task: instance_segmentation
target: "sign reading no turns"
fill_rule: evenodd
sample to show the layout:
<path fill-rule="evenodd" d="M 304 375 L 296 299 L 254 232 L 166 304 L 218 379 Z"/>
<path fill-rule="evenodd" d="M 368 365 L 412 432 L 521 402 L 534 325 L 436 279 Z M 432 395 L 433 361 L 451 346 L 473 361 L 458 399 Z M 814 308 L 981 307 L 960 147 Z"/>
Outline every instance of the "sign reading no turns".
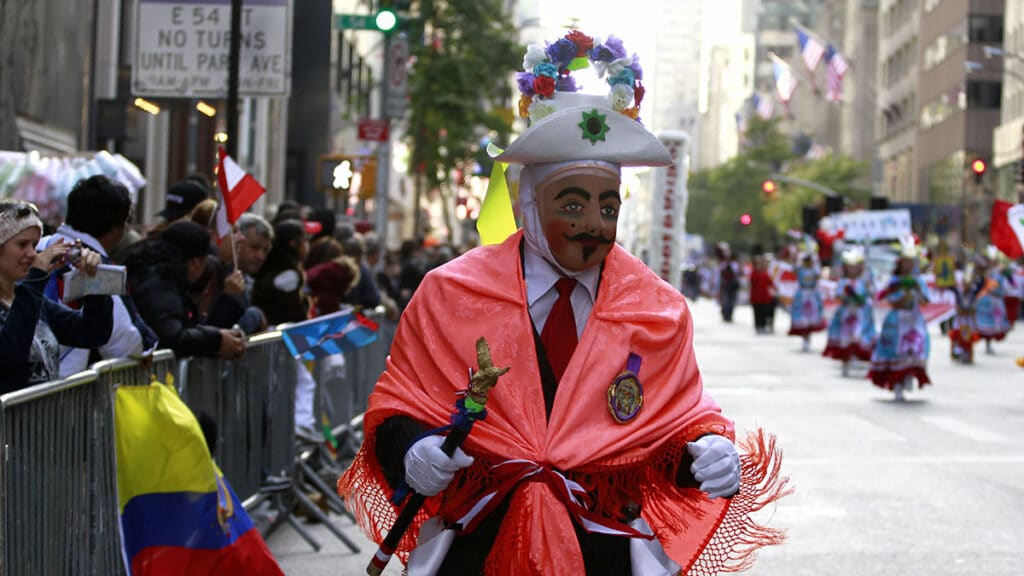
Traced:
<path fill-rule="evenodd" d="M 135 51 L 132 69 L 132 94 L 137 96 L 209 98 L 226 97 L 230 41 L 231 0 L 196 0 L 177 2 L 170 0 L 137 0 Z M 241 15 L 240 92 L 241 96 L 287 96 L 290 89 L 290 17 L 289 0 L 245 0 Z"/>

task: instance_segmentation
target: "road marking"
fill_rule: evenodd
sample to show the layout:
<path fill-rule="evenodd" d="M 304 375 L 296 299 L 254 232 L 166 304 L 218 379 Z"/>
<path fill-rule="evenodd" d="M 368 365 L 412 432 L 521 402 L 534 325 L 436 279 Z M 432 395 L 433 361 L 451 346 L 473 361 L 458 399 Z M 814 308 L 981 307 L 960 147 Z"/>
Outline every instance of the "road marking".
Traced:
<path fill-rule="evenodd" d="M 975 426 L 957 418 L 946 416 L 921 416 L 922 420 L 952 433 L 974 440 L 982 442 L 1002 444 L 1014 444 L 1013 440 L 1003 435 L 997 434 L 983 428 Z"/>

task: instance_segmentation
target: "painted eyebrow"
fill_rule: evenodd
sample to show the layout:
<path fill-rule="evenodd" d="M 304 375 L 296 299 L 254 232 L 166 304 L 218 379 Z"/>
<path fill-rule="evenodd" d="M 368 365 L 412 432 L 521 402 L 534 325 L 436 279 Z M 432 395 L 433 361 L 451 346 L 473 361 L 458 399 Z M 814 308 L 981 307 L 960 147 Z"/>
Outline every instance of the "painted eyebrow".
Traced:
<path fill-rule="evenodd" d="M 615 199 L 621 201 L 621 199 L 618 190 L 607 190 L 609 191 L 602 192 L 599 196 L 599 201 L 603 201 L 607 199 Z"/>
<path fill-rule="evenodd" d="M 591 194 L 587 191 L 581 188 L 577 187 L 570 187 L 562 190 L 555 195 L 555 200 L 561 199 L 561 198 L 570 194 L 576 194 L 580 196 L 587 201 L 591 201 Z"/>

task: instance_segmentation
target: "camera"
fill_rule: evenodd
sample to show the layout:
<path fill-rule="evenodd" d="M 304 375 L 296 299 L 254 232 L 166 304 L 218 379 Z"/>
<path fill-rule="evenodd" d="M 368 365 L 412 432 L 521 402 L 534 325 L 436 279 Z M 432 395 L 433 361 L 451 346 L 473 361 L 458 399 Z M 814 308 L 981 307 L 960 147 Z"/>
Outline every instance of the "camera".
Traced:
<path fill-rule="evenodd" d="M 80 245 L 76 245 L 69 250 L 65 255 L 64 259 L 65 263 L 74 265 L 78 263 L 81 258 L 82 254 L 82 249 Z"/>

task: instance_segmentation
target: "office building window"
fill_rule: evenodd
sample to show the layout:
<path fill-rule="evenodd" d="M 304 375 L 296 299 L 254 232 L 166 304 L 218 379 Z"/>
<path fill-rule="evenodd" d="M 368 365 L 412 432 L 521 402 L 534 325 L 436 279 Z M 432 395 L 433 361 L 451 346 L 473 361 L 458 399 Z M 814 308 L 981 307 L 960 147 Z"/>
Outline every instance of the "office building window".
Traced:
<path fill-rule="evenodd" d="M 1001 82 L 995 81 L 969 81 L 967 84 L 967 106 L 971 109 L 991 109 L 1000 107 L 1001 97 Z"/>
<path fill-rule="evenodd" d="M 969 38 L 969 42 L 996 43 L 1002 43 L 1003 39 L 1003 17 L 1000 15 L 971 15 L 968 20 Z"/>

